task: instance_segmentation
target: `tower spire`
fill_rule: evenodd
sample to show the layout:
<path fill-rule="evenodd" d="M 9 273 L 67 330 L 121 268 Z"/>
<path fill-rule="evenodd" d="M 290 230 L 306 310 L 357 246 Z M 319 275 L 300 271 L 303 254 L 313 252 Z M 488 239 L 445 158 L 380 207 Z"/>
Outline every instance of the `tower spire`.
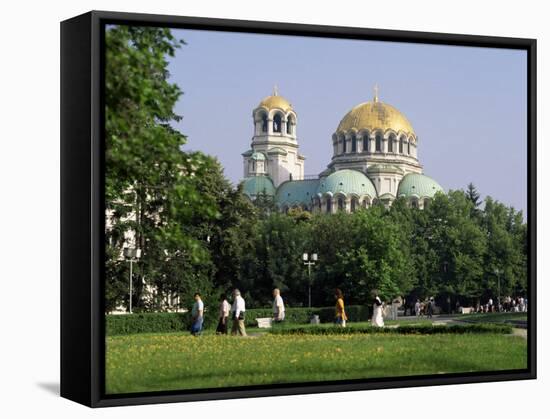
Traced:
<path fill-rule="evenodd" d="M 374 96 L 373 100 L 374 102 L 378 102 L 379 100 L 379 89 L 378 84 L 375 84 L 373 89 L 374 91 Z"/>

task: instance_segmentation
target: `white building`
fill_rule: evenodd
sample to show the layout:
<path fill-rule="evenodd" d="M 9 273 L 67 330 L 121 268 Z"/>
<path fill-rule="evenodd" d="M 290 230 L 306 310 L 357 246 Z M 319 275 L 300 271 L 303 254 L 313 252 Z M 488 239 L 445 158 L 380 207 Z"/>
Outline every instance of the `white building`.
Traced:
<path fill-rule="evenodd" d="M 418 159 L 418 137 L 408 119 L 394 107 L 379 101 L 376 87 L 373 100 L 359 104 L 344 115 L 331 137 L 333 154 L 327 168 L 315 179 L 304 179 L 304 157 L 298 153 L 297 126 L 297 115 L 290 103 L 275 91 L 273 95 L 263 99 L 254 111 L 254 135 L 250 150 L 244 153 L 244 191 L 252 200 L 261 193 L 274 196 L 278 206 L 283 211 L 293 207 L 300 207 L 307 210 L 333 213 L 339 210 L 354 211 L 362 206 L 366 207 L 378 201 L 388 207 L 397 197 L 405 196 L 412 206 L 422 208 L 436 193 L 443 190 L 437 182 L 423 174 L 423 169 Z"/>

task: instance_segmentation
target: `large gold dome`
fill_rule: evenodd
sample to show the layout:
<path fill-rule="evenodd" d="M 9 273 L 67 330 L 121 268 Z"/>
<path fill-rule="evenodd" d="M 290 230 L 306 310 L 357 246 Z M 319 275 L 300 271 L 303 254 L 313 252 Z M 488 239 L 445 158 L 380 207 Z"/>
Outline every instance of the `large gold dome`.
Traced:
<path fill-rule="evenodd" d="M 283 97 L 275 94 L 266 97 L 261 101 L 258 107 L 263 107 L 269 110 L 274 109 L 280 109 L 286 112 L 292 109 L 292 105 Z"/>
<path fill-rule="evenodd" d="M 376 99 L 371 102 L 366 102 L 356 106 L 344 116 L 337 129 L 337 132 L 346 131 L 353 129 L 359 130 L 366 129 L 370 131 L 379 129 L 384 132 L 389 129 L 393 130 L 396 132 L 403 131 L 408 134 L 415 134 L 411 124 L 405 116 L 397 109 L 390 105 L 380 102 Z"/>

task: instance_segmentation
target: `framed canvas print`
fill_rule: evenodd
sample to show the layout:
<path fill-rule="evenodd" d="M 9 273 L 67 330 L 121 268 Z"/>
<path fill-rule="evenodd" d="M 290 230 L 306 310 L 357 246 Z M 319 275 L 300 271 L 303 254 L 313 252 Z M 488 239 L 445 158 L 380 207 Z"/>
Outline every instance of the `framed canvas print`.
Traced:
<path fill-rule="evenodd" d="M 89 407 L 529 379 L 536 378 L 536 277 L 535 266 L 536 40 L 524 39 L 105 12 L 91 12 L 61 23 L 61 350 L 61 395 Z"/>

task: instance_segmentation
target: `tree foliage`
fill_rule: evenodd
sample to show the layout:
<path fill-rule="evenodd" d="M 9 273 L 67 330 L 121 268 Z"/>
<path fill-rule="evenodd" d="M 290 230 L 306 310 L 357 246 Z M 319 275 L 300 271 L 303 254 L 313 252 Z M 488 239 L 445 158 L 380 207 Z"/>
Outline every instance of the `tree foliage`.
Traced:
<path fill-rule="evenodd" d="M 130 244 L 143 252 L 134 272 L 134 307 L 141 310 L 156 311 L 163 309 L 170 297 L 180 296 L 180 306 L 190 306 L 194 292 L 200 292 L 210 307 L 214 307 L 214 300 L 234 287 L 240 288 L 250 307 L 270 306 L 272 288 L 281 289 L 287 305 L 306 306 L 311 285 L 314 306 L 333 305 L 335 288 L 343 289 L 347 304 L 372 304 L 373 291 L 387 301 L 401 295 L 409 301 L 434 296 L 441 301 L 458 301 L 467 305 L 500 294 L 523 294 L 527 286 L 527 227 L 523 220 L 523 214 L 488 197 L 483 201 L 472 182 L 465 190 L 437 194 L 424 210 L 411 208 L 403 198 L 396 199 L 389 211 L 379 204 L 350 214 L 313 214 L 301 209 L 290 209 L 287 214 L 279 213 L 272 197 L 262 192 L 253 203 L 242 193 L 242 185 L 233 186 L 226 178 L 218 161 L 199 152 L 182 152 L 187 138 L 172 127 L 181 117 L 173 112 L 182 92 L 178 86 L 169 82 L 168 60 L 183 43 L 166 28 L 115 26 L 106 31 L 106 157 L 105 193 L 107 216 L 105 264 L 107 310 L 128 302 L 128 265 L 122 257 L 123 246 Z M 302 260 L 302 253 L 318 253 L 318 261 L 311 268 L 311 278 Z"/>

